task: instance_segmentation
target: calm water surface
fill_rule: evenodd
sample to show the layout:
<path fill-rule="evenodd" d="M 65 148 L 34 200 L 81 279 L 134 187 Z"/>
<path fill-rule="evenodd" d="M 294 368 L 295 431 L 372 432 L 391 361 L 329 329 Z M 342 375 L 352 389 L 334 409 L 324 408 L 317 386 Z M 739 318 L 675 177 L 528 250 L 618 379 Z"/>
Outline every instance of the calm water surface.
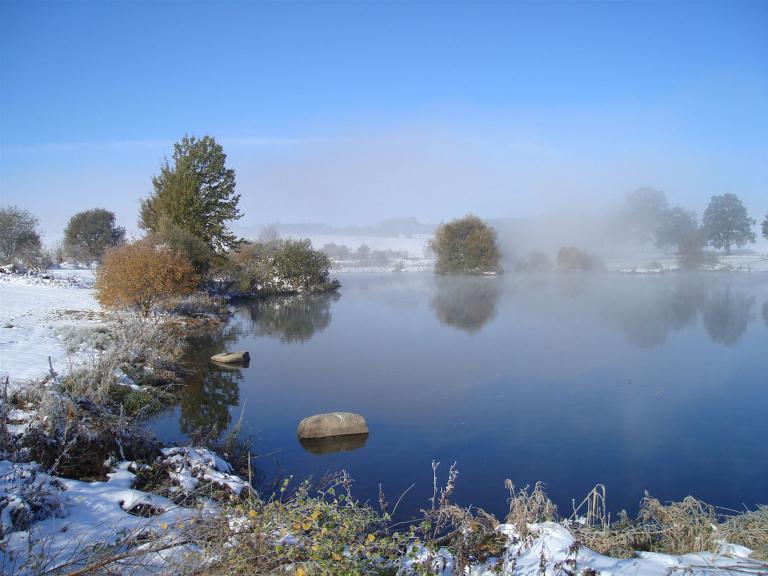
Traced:
<path fill-rule="evenodd" d="M 669 274 L 650 277 L 561 275 L 527 276 L 509 274 L 501 278 L 436 278 L 430 274 L 342 275 L 343 287 L 337 295 L 273 300 L 239 307 L 225 333 L 198 341 L 193 352 L 201 365 L 183 393 L 179 406 L 154 421 L 156 432 L 167 441 L 183 441 L 200 427 L 226 428 L 243 413 L 246 431 L 256 437 L 256 450 L 265 455 L 257 463 L 267 480 L 286 473 L 300 479 L 344 468 L 355 478 L 355 495 L 375 503 L 381 483 L 391 503 L 414 482 L 401 507 L 407 514 L 426 506 L 432 489 L 431 461 L 441 461 L 441 477 L 455 460 L 460 471 L 455 500 L 504 514 L 506 477 L 520 487 L 542 480 L 561 511 L 570 511 L 572 498 L 581 499 L 596 483 L 606 484 L 609 510 L 635 512 L 645 490 L 666 501 L 692 495 L 731 509 L 768 502 L 768 274 Z M 296 425 L 305 416 L 326 411 L 352 411 L 365 415 L 371 432 L 365 443 L 303 447 L 296 438 Z M 249 349 L 252 360 L 249 367 L 235 370 L 213 366 L 208 356 L 225 349 Z"/>

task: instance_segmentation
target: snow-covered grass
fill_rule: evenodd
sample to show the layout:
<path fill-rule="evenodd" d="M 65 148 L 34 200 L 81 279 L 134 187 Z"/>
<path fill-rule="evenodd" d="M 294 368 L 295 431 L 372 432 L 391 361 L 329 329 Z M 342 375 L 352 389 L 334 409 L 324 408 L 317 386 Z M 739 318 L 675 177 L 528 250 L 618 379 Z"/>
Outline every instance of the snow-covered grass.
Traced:
<path fill-rule="evenodd" d="M 635 273 L 639 274 L 675 271 L 680 269 L 680 260 L 676 255 L 659 251 L 650 251 L 626 255 L 614 255 L 605 259 L 608 270 L 626 273 Z M 705 252 L 699 269 L 707 271 L 768 272 L 768 251 L 756 250 L 740 250 L 728 255 L 716 252 Z"/>
<path fill-rule="evenodd" d="M 9 377 L 12 389 L 40 378 L 49 371 L 49 357 L 56 372 L 63 372 L 79 359 L 77 352 L 67 350 L 63 337 L 64 332 L 75 327 L 94 326 L 102 321 L 102 314 L 92 291 L 93 272 L 86 270 L 61 270 L 52 274 L 53 278 L 0 274 L 0 378 Z"/>

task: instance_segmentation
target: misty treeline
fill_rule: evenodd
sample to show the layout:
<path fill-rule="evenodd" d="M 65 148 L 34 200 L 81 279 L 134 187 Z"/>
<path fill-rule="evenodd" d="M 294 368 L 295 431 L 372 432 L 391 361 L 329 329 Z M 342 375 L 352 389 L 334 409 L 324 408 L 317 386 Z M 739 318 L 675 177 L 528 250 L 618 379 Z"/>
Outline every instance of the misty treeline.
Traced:
<path fill-rule="evenodd" d="M 226 166 L 226 156 L 221 145 L 212 137 L 186 136 L 175 144 L 172 157 L 163 161 L 159 174 L 152 178 L 153 192 L 141 202 L 138 224 L 152 244 L 182 255 L 203 279 L 226 271 L 228 276 L 261 267 L 275 256 L 275 248 L 284 243 L 273 229 L 266 232 L 274 237 L 248 242 L 231 232 L 228 224 L 241 218 L 234 170 Z M 612 245 L 630 244 L 645 249 L 652 247 L 673 251 L 681 256 L 695 257 L 708 247 L 730 254 L 731 249 L 756 242 L 754 228 L 757 223 L 736 195 L 729 193 L 713 196 L 701 217 L 686 207 L 670 205 L 664 192 L 650 188 L 641 188 L 627 195 L 622 207 L 610 215 L 609 234 Z M 125 229 L 117 225 L 115 214 L 103 208 L 95 208 L 79 212 L 70 218 L 62 241 L 51 247 L 43 246 L 37 218 L 28 211 L 14 206 L 0 207 L 0 265 L 13 265 L 31 268 L 44 268 L 70 260 L 85 263 L 100 262 L 108 251 L 118 249 L 126 242 Z M 581 248 L 563 244 L 551 260 L 546 251 L 535 251 L 511 259 L 509 254 L 501 254 L 495 230 L 486 223 L 469 216 L 439 226 L 428 248 L 436 256 L 438 273 L 482 273 L 498 271 L 500 255 L 512 261 L 514 269 L 523 271 L 566 270 L 600 270 L 603 266 L 598 257 Z M 407 252 L 400 250 L 375 250 L 364 244 L 356 248 L 329 243 L 316 251 L 308 241 L 301 241 L 301 252 L 292 244 L 285 244 L 285 250 L 305 262 L 325 263 L 314 251 L 334 260 L 372 266 L 384 266 L 408 258 Z M 761 224 L 762 235 L 768 238 L 768 217 L 767 213 Z M 320 276 L 314 270 L 299 281 L 304 284 Z M 239 278 L 237 283 L 259 285 L 259 279 L 252 276 L 250 280 Z M 242 264 L 249 257 L 264 260 L 259 264 Z M 286 265 L 286 269 L 296 270 L 296 266 Z"/>
<path fill-rule="evenodd" d="M 616 216 L 615 225 L 616 238 L 636 243 L 643 247 L 653 245 L 659 248 L 674 248 L 679 255 L 700 252 L 706 245 L 730 254 L 732 247 L 741 247 L 757 240 L 753 228 L 757 221 L 750 216 L 738 196 L 730 193 L 712 196 L 700 221 L 695 211 L 678 206 L 670 206 L 664 192 L 650 188 L 640 188 L 627 196 L 624 206 Z M 768 232 L 768 214 L 763 224 L 763 233 Z"/>
<path fill-rule="evenodd" d="M 376 249 L 371 249 L 367 244 L 363 243 L 355 249 L 343 244 L 336 244 L 334 241 L 323 245 L 321 249 L 329 258 L 339 262 L 349 262 L 363 266 L 367 265 L 374 266 L 386 266 L 392 263 L 409 258 L 409 253 L 405 250 L 396 250 L 388 249 L 384 250 Z"/>

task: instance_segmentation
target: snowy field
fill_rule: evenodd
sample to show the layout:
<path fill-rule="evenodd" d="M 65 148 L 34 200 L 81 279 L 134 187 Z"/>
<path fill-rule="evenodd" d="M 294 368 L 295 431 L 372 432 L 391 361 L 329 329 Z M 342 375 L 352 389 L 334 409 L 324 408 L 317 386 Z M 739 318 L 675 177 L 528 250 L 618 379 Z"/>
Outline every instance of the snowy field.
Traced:
<path fill-rule="evenodd" d="M 63 372 L 74 362 L 78 361 L 78 351 L 67 350 L 62 336 L 69 330 L 76 327 L 99 322 L 102 317 L 99 305 L 93 295 L 93 272 L 86 270 L 58 270 L 51 273 L 52 278 L 31 277 L 0 274 L 0 373 L 3 382 L 8 377 L 12 387 L 40 378 L 49 372 L 49 357 L 56 372 Z"/>

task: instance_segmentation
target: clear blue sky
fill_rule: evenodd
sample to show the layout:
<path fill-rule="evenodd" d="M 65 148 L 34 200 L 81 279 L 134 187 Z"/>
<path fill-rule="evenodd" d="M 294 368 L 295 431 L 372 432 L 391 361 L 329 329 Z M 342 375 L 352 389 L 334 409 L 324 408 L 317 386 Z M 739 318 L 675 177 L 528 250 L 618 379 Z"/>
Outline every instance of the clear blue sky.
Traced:
<path fill-rule="evenodd" d="M 2 50 L 2 202 L 21 205 L 40 215 L 45 231 L 55 236 L 73 211 L 98 205 L 115 210 L 128 229 L 134 228 L 137 200 L 151 191 L 151 177 L 175 140 L 186 133 L 215 135 L 224 145 L 237 172 L 248 223 L 319 220 L 332 223 L 373 222 L 399 214 L 435 221 L 473 210 L 485 216 L 511 216 L 551 209 L 570 199 L 615 200 L 634 187 L 649 185 L 666 190 L 672 200 L 701 210 L 712 193 L 736 192 L 761 216 L 768 208 L 768 2 L 342 2 L 338 3 L 157 1 L 46 2 L 1 0 L 0 39 Z"/>

